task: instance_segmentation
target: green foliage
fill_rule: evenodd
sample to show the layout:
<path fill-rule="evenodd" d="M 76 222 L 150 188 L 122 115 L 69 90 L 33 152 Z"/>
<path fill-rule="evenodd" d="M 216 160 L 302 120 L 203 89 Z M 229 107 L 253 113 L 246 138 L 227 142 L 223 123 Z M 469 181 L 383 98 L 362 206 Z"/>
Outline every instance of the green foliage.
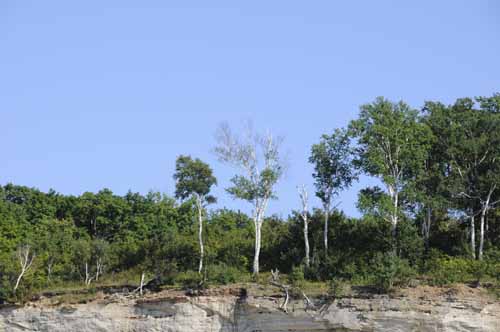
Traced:
<path fill-rule="evenodd" d="M 313 179 L 315 180 L 316 194 L 325 206 L 329 206 L 333 198 L 337 196 L 341 191 L 349 187 L 352 181 L 356 179 L 356 175 L 351 165 L 352 153 L 352 147 L 350 143 L 350 139 L 345 130 L 337 129 L 330 135 L 322 135 L 320 143 L 313 145 L 311 149 L 311 155 L 308 161 L 314 165 Z"/>
<path fill-rule="evenodd" d="M 276 215 L 266 218 L 262 226 L 261 266 L 264 272 L 276 268 L 286 274 L 295 289 L 309 285 L 308 281 L 325 281 L 330 283 L 330 294 L 335 297 L 343 296 L 343 284 L 374 285 L 384 291 L 410 284 L 418 271 L 429 284 L 471 283 L 497 289 L 500 282 L 500 127 L 500 94 L 491 97 L 463 98 L 450 105 L 428 101 L 419 113 L 403 102 L 394 103 L 382 98 L 361 107 L 360 116 L 348 127 L 323 136 L 311 151 L 317 195 L 324 203 L 351 184 L 359 171 L 379 178 L 386 187 L 368 187 L 359 192 L 358 207 L 362 214 L 361 218 L 349 218 L 337 210 L 326 214 L 323 210 L 313 209 L 309 217 L 310 267 L 303 266 L 304 241 L 303 222 L 296 211 L 286 219 Z M 255 218 L 263 221 L 266 206 L 284 169 L 277 140 L 251 135 L 248 140 L 223 132 L 217 152 L 220 159 L 243 168 L 244 172 L 233 178 L 230 194 L 248 201 L 259 211 L 259 216 L 226 209 L 205 211 L 205 206 L 214 201 L 209 192 L 216 180 L 210 167 L 198 159 L 180 155 L 176 164 L 176 196 L 181 202 L 158 192 L 115 194 L 109 189 L 72 196 L 9 184 L 0 186 L 0 302 L 13 301 L 22 302 L 44 289 L 88 289 L 116 283 L 137 283 L 143 271 L 160 285 L 180 285 L 189 288 L 248 281 L 254 254 Z M 202 200 L 206 267 L 201 275 L 195 271 L 199 257 L 196 205 Z M 21 280 L 16 293 L 13 288 L 21 270 L 17 249 L 28 244 L 35 255 L 34 263 Z M 475 251 L 478 255 L 482 229 L 484 256 L 472 260 L 471 235 L 473 229 L 477 240 Z M 328 219 L 328 252 L 323 247 L 324 220 Z M 475 229 L 471 228 L 470 215 L 476 215 Z M 262 277 L 260 281 L 267 284 L 268 278 Z"/>
<path fill-rule="evenodd" d="M 300 288 L 304 286 L 305 280 L 304 274 L 304 270 L 303 266 L 296 266 L 292 267 L 292 270 L 288 277 L 291 285 L 296 288 Z"/>
<path fill-rule="evenodd" d="M 379 253 L 374 258 L 372 262 L 373 266 L 373 275 L 376 286 L 382 291 L 390 291 L 395 286 L 408 286 L 411 280 L 416 276 L 416 272 L 410 266 L 407 260 L 398 257 L 392 253 Z"/>
<path fill-rule="evenodd" d="M 225 285 L 234 283 L 238 282 L 249 281 L 249 274 L 241 271 L 234 266 L 229 266 L 223 263 L 220 264 L 210 265 L 207 270 L 207 278 L 209 282 L 218 285 Z"/>
<path fill-rule="evenodd" d="M 451 257 L 443 255 L 438 257 L 431 257 L 428 262 L 427 265 L 428 272 L 431 278 L 430 283 L 437 285 L 443 285 L 461 282 L 468 282 L 472 281 L 473 277 L 471 273 L 472 271 L 472 265 L 473 261 L 469 259 L 456 257 Z"/>
<path fill-rule="evenodd" d="M 197 272 L 192 270 L 188 270 L 188 271 L 181 272 L 177 275 L 175 279 L 175 283 L 180 285 L 181 286 L 185 289 L 197 289 L 203 286 L 203 280 L 201 275 Z"/>
<path fill-rule="evenodd" d="M 345 281 L 341 279 L 334 278 L 329 281 L 328 286 L 328 295 L 334 298 L 334 299 L 341 298 L 347 295 L 348 290 L 349 286 Z"/>
<path fill-rule="evenodd" d="M 176 188 L 175 197 L 182 199 L 190 198 L 194 194 L 203 198 L 202 200 L 208 203 L 215 203 L 215 197 L 208 195 L 212 186 L 217 184 L 217 181 L 210 166 L 199 159 L 198 158 L 193 160 L 190 156 L 181 156 L 176 159 L 176 172 L 173 177 L 176 181 Z"/>

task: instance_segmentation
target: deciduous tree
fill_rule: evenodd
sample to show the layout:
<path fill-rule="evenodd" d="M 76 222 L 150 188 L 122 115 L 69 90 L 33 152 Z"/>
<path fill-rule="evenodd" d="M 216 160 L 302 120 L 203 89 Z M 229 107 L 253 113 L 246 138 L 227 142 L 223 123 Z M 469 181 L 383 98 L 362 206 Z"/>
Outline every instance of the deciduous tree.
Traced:
<path fill-rule="evenodd" d="M 174 175 L 176 182 L 176 197 L 184 200 L 188 198 L 192 198 L 196 204 L 198 219 L 198 238 L 200 250 L 200 258 L 197 272 L 202 273 L 204 255 L 203 234 L 203 216 L 206 205 L 215 202 L 215 197 L 210 194 L 211 187 L 217 183 L 217 181 L 210 166 L 199 159 L 193 159 L 189 156 L 182 155 L 177 158 L 176 165 L 176 171 Z"/>
<path fill-rule="evenodd" d="M 252 214 L 255 230 L 255 251 L 253 265 L 253 275 L 259 275 L 259 258 L 261 247 L 261 231 L 265 213 L 270 199 L 274 198 L 274 187 L 283 174 L 285 165 L 281 149 L 282 139 L 274 137 L 271 133 L 261 135 L 255 132 L 251 125 L 247 126 L 245 134 L 241 137 L 234 134 L 227 124 L 221 124 L 217 130 L 216 135 L 217 145 L 214 151 L 220 161 L 231 164 L 243 172 L 231 178 L 232 186 L 226 190 L 234 197 L 250 202 L 253 208 Z"/>

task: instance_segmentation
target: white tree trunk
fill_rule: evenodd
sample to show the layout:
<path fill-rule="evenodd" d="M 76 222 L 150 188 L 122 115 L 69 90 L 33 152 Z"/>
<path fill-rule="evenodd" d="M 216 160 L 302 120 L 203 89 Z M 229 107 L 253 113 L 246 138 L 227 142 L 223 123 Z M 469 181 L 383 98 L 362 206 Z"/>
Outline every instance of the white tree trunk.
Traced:
<path fill-rule="evenodd" d="M 424 220 L 422 224 L 422 234 L 424 238 L 425 246 L 426 250 L 430 249 L 429 248 L 430 230 L 432 218 L 432 210 L 429 206 L 426 209 L 426 215 Z"/>
<path fill-rule="evenodd" d="M 140 283 L 139 290 L 141 297 L 143 294 L 143 289 L 145 277 L 145 273 L 143 272 L 142 271 Z"/>
<path fill-rule="evenodd" d="M 260 220 L 256 219 L 254 222 L 255 228 L 255 250 L 253 266 L 253 274 L 258 276 L 259 272 L 259 260 L 261 245 L 261 231 L 262 223 Z"/>
<path fill-rule="evenodd" d="M 310 265 L 310 250 L 308 236 L 308 222 L 306 219 L 304 222 L 304 232 L 305 250 L 305 264 L 308 268 Z"/>
<path fill-rule="evenodd" d="M 471 246 L 471 250 L 473 259 L 476 259 L 476 252 L 475 233 L 475 216 L 473 215 L 469 218 L 471 218 L 470 226 Z"/>
<path fill-rule="evenodd" d="M 52 258 L 53 257 L 49 258 L 47 265 L 47 281 L 49 282 L 51 281 L 52 269 L 54 262 Z"/>
<path fill-rule="evenodd" d="M 16 281 L 14 288 L 14 292 L 16 291 L 19 286 L 20 282 L 22 278 L 32 265 L 35 256 L 34 254 L 30 252 L 30 247 L 31 246 L 28 245 L 18 248 L 17 253 L 18 258 L 21 269 L 20 273 Z"/>
<path fill-rule="evenodd" d="M 392 231 L 393 238 L 396 239 L 397 234 L 398 214 L 399 194 L 395 187 L 391 186 L 390 185 L 389 190 L 393 205 L 393 210 L 391 215 Z"/>
<path fill-rule="evenodd" d="M 94 277 L 91 276 L 89 268 L 88 262 L 85 262 L 85 283 L 88 287 L 89 286 L 91 282 Z"/>
<path fill-rule="evenodd" d="M 101 258 L 97 258 L 96 263 L 96 270 L 95 281 L 97 282 L 99 279 L 100 274 L 101 276 L 102 266 L 102 262 Z"/>
<path fill-rule="evenodd" d="M 305 256 L 305 264 L 308 268 L 310 265 L 310 250 L 308 236 L 308 222 L 309 224 L 308 215 L 308 194 L 305 186 L 303 184 L 303 186 L 299 188 L 299 196 L 301 200 L 302 206 L 302 211 L 301 216 L 303 220 L 304 224 L 304 228 L 303 230 L 304 234 Z"/>
<path fill-rule="evenodd" d="M 328 223 L 329 219 L 330 207 L 329 205 L 325 205 L 324 208 L 324 216 L 325 221 L 324 224 L 324 231 L 323 238 L 325 254 L 329 253 L 328 252 Z"/>
<path fill-rule="evenodd" d="M 483 260 L 483 250 L 484 246 L 485 224 L 485 216 L 487 209 L 483 209 L 480 220 L 480 240 L 479 247 L 478 258 L 479 260 Z"/>
<path fill-rule="evenodd" d="M 202 205 L 201 198 L 197 196 L 198 219 L 199 226 L 198 231 L 198 236 L 200 251 L 200 256 L 198 272 L 199 273 L 201 274 L 203 267 L 204 252 L 203 237 L 202 238 L 203 230 L 203 226 Z"/>

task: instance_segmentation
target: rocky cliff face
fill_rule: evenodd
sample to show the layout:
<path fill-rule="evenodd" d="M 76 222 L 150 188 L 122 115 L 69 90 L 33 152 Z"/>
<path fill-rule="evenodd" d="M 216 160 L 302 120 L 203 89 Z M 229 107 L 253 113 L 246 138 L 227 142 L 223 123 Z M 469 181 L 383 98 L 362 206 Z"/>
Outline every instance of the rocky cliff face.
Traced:
<path fill-rule="evenodd" d="M 137 299 L 117 295 L 113 295 L 86 304 L 49 306 L 37 304 L 33 304 L 20 308 L 4 308 L 0 310 L 0 331 L 48 331 L 52 332 L 137 331 L 177 331 L 181 332 L 204 331 L 242 332 L 289 331 L 462 331 L 500 331 L 500 304 L 492 300 L 474 299 L 458 299 L 451 296 L 437 299 L 428 299 L 424 296 L 416 297 L 403 297 L 373 296 L 369 298 L 345 298 L 333 301 L 314 300 L 314 307 L 306 307 L 302 301 L 292 301 L 288 306 L 288 313 L 279 310 L 276 297 L 220 295 L 190 297 L 186 296 L 157 296 L 153 298 Z"/>

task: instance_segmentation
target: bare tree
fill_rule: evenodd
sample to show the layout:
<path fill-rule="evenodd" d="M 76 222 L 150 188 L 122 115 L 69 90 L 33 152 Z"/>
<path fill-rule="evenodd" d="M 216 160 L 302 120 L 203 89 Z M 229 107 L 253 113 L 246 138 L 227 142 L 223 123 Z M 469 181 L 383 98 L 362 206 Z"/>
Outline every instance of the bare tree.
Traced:
<path fill-rule="evenodd" d="M 259 259 L 261 244 L 261 229 L 267 207 L 270 199 L 274 198 L 273 188 L 283 174 L 285 163 L 282 157 L 280 149 L 281 149 L 282 139 L 273 137 L 269 132 L 267 135 L 262 136 L 254 132 L 251 125 L 247 126 L 245 134 L 241 137 L 234 135 L 227 124 L 223 123 L 219 127 L 216 133 L 217 146 L 214 150 L 220 161 L 227 163 L 241 170 L 242 174 L 234 176 L 231 180 L 233 186 L 226 190 L 234 197 L 242 199 L 251 203 L 253 208 L 252 217 L 255 228 L 255 252 L 253 266 L 253 271 L 254 275 L 258 275 L 259 271 Z"/>
<path fill-rule="evenodd" d="M 14 287 L 14 291 L 16 291 L 19 285 L 22 278 L 31 267 L 35 257 L 35 255 L 32 251 L 30 246 L 28 245 L 23 245 L 18 248 L 16 253 L 21 269 L 20 273 L 17 279 Z"/>
<path fill-rule="evenodd" d="M 298 191 L 302 206 L 302 210 L 300 214 L 302 218 L 304 223 L 303 230 L 304 234 L 305 254 L 305 264 L 308 268 L 310 265 L 310 251 L 308 235 L 308 225 L 309 221 L 308 216 L 308 193 L 306 188 L 305 185 L 301 185 L 303 186 L 298 187 Z"/>

